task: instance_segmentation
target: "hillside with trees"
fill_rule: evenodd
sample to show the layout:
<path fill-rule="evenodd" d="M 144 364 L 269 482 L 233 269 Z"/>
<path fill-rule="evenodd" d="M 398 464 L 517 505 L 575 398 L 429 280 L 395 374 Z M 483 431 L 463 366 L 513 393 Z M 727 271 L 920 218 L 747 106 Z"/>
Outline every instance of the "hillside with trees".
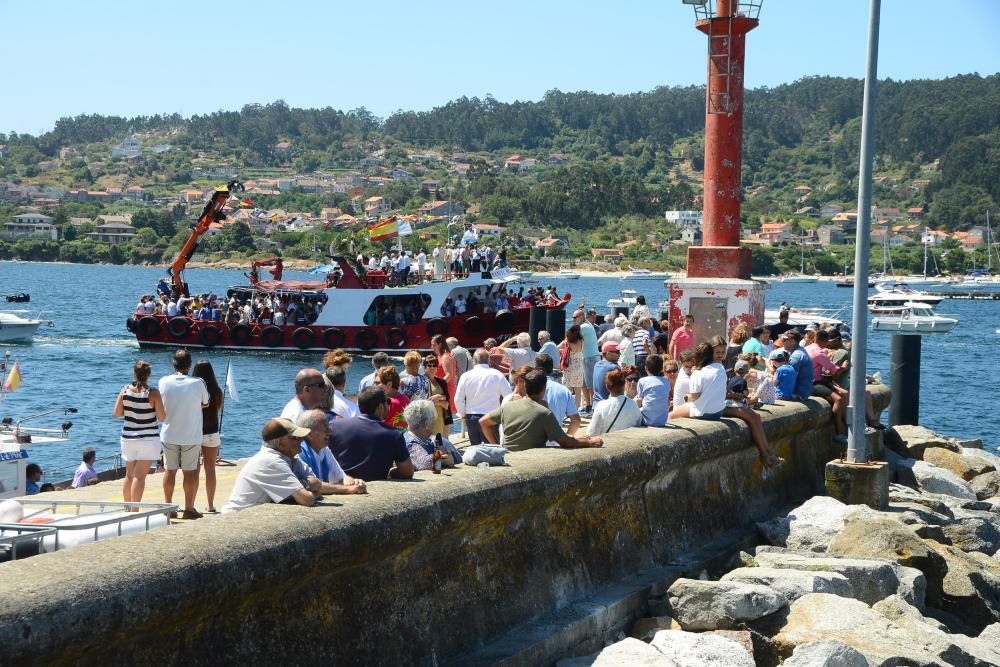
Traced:
<path fill-rule="evenodd" d="M 412 181 L 383 179 L 375 191 L 408 212 L 443 194 L 468 206 L 470 219 L 502 225 L 508 229 L 541 228 L 569 237 L 571 255 L 588 255 L 590 248 L 634 239 L 641 241 L 630 256 L 652 259 L 678 233 L 663 221 L 663 211 L 699 207 L 703 147 L 704 95 L 703 87 L 661 87 L 652 91 L 623 95 L 550 91 L 539 101 L 513 102 L 463 97 L 427 112 L 399 111 L 382 120 L 366 110 L 296 109 L 280 101 L 185 118 L 175 114 L 133 118 L 87 115 L 61 119 L 44 135 L 0 134 L 7 155 L 0 158 L 0 180 L 14 186 L 93 188 L 139 184 L 164 201 L 184 188 L 226 180 L 197 177 L 200 165 L 227 165 L 241 174 L 268 176 L 346 173 L 384 174 L 395 166 L 441 183 L 434 193 Z M 1000 200 L 1000 75 L 968 75 L 939 80 L 879 82 L 875 202 L 880 206 L 924 208 L 926 225 L 945 230 L 963 230 L 982 223 L 983 212 Z M 861 80 L 813 76 L 783 86 L 747 90 L 743 181 L 747 192 L 743 221 L 749 228 L 769 219 L 799 222 L 794 211 L 833 203 L 850 210 L 856 200 L 862 85 Z M 126 262 L 175 248 L 189 211 L 172 206 L 158 212 L 142 212 L 135 226 L 148 229 L 141 240 L 147 252 L 124 252 Z M 348 197 L 298 195 L 294 191 L 257 199 L 257 206 L 291 206 L 318 214 L 322 207 L 352 208 Z M 109 159 L 109 151 L 125 137 L 141 137 L 144 144 L 163 143 L 170 149 L 133 161 Z M 88 205 L 87 215 L 110 211 L 107 206 L 63 202 L 53 213 L 62 227 Z M 534 159 L 540 169 L 510 170 L 504 160 L 514 154 Z M 434 162 L 413 157 L 421 152 L 435 152 L 442 160 Z M 4 221 L 19 209 L 5 204 L 0 209 Z M 5 244 L 0 255 L 16 256 L 11 244 Z M 804 197 L 793 189 L 804 184 L 812 191 Z M 65 235 L 58 243 L 88 243 Z M 786 265 L 780 253 L 772 253 L 779 269 Z M 683 263 L 682 251 L 667 262 Z M 324 231 L 321 242 L 338 238 Z"/>

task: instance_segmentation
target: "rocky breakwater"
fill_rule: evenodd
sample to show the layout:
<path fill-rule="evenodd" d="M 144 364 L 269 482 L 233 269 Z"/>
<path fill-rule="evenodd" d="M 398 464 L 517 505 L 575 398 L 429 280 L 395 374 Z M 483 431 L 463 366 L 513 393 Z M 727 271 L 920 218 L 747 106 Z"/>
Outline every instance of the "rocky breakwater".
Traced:
<path fill-rule="evenodd" d="M 1000 458 L 975 441 L 960 442 L 918 427 L 900 427 L 886 438 L 886 456 L 893 472 L 888 511 L 880 512 L 863 505 L 845 505 L 830 497 L 815 497 L 783 515 L 757 525 L 765 544 L 733 557 L 740 564 L 717 579 L 677 579 L 668 590 L 666 616 L 643 618 L 633 626 L 631 636 L 591 656 L 560 661 L 559 667 L 630 665 L 696 666 L 787 665 L 791 666 L 1000 665 L 1000 496 Z"/>

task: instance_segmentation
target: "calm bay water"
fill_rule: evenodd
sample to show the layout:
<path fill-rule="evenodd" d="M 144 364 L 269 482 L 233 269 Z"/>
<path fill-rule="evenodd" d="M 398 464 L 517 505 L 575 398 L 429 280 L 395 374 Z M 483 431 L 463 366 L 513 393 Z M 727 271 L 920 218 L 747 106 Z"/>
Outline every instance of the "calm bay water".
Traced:
<path fill-rule="evenodd" d="M 141 350 L 124 325 L 142 293 L 152 293 L 163 268 L 0 262 L 0 292 L 29 291 L 31 304 L 9 304 L 11 308 L 29 306 L 55 322 L 55 328 L 41 328 L 33 344 L 0 346 L 20 362 L 25 384 L 15 393 L 7 394 L 0 405 L 0 415 L 19 418 L 61 406 L 78 407 L 68 442 L 34 447 L 30 453 L 56 481 L 70 476 L 85 446 L 94 446 L 102 458 L 117 452 L 120 424 L 111 415 L 117 391 L 131 379 L 131 367 L 140 357 L 152 363 L 154 379 L 170 372 L 171 351 Z M 993 407 L 1000 393 L 1000 302 L 955 301 L 943 301 L 937 311 L 957 316 L 961 322 L 950 334 L 925 338 L 923 348 L 921 422 L 929 427 L 960 438 L 982 437 L 988 445 L 1000 445 L 1000 412 Z M 228 363 L 232 362 L 240 395 L 238 402 L 227 399 L 223 421 L 223 457 L 233 459 L 251 455 L 259 446 L 259 431 L 267 417 L 278 414 L 293 392 L 293 378 L 300 367 L 321 365 L 321 353 L 236 353 L 195 351 L 195 359 L 210 359 L 222 384 Z M 666 291 L 658 281 L 624 281 L 614 278 L 583 278 L 576 280 L 545 279 L 574 294 L 573 304 L 581 297 L 604 313 L 607 301 L 624 288 L 639 290 L 651 305 L 663 299 Z M 851 291 L 823 281 L 815 284 L 773 284 L 765 297 L 770 307 L 785 302 L 798 307 L 844 307 L 844 316 L 849 322 Z M 185 275 L 193 291 L 223 293 L 228 286 L 245 282 L 241 272 L 211 269 L 190 269 Z M 890 336 L 869 332 L 869 371 L 880 371 L 888 383 Z M 360 378 L 371 371 L 369 357 L 359 357 L 349 371 L 348 390 L 353 393 Z M 290 278 L 306 278 L 305 274 L 285 273 Z M 58 416 L 48 423 L 59 424 Z"/>

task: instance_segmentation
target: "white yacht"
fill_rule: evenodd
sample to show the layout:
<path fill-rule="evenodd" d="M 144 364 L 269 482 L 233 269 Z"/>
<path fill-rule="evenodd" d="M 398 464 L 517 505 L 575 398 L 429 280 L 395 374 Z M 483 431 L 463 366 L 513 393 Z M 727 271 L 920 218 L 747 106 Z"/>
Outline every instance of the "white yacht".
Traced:
<path fill-rule="evenodd" d="M 608 314 L 616 315 L 623 312 L 621 309 L 625 309 L 624 314 L 628 315 L 637 304 L 638 291 L 626 289 L 620 291 L 620 296 L 615 298 L 609 299 L 607 303 Z"/>
<path fill-rule="evenodd" d="M 781 312 L 788 311 L 788 324 L 794 327 L 803 328 L 812 324 L 817 324 L 823 326 L 832 326 L 840 328 L 846 323 L 842 317 L 844 308 L 791 308 L 782 306 L 781 308 L 764 310 L 764 322 L 769 325 L 778 323 Z"/>
<path fill-rule="evenodd" d="M 910 289 L 903 283 L 881 283 L 876 286 L 876 293 L 869 296 L 868 300 L 869 310 L 874 313 L 886 312 L 887 308 L 903 306 L 909 303 L 922 303 L 932 307 L 939 304 L 943 297 Z"/>
<path fill-rule="evenodd" d="M 887 308 L 880 314 L 872 319 L 872 330 L 908 335 L 920 335 L 946 333 L 955 327 L 958 323 L 958 319 L 935 314 L 931 306 L 921 302 L 908 302 L 892 309 Z"/>
<path fill-rule="evenodd" d="M 818 277 L 799 274 L 788 274 L 781 278 L 781 283 L 815 283 L 818 281 Z"/>
<path fill-rule="evenodd" d="M 521 280 L 526 280 L 530 278 L 534 275 L 533 271 L 524 271 L 520 270 L 512 269 L 512 275 Z"/>
<path fill-rule="evenodd" d="M 576 272 L 571 269 L 560 269 L 558 273 L 557 277 L 561 279 L 579 279 L 582 275 L 578 272 Z"/>
<path fill-rule="evenodd" d="M 629 267 L 629 272 L 623 276 L 623 279 L 632 280 L 665 280 L 670 278 L 671 274 L 664 272 L 655 272 L 648 269 L 642 268 Z"/>
<path fill-rule="evenodd" d="M 19 310 L 0 311 L 0 343 L 19 342 L 31 342 L 38 328 L 43 324 L 53 326 L 53 322 L 29 317 L 29 311 Z"/>

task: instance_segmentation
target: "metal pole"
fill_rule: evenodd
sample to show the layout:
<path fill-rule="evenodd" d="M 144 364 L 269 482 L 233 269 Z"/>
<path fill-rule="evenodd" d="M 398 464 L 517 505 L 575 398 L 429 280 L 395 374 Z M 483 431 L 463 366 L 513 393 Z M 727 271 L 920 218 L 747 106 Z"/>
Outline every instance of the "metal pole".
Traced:
<path fill-rule="evenodd" d="M 891 345 L 890 376 L 891 399 L 889 407 L 889 425 L 919 425 L 920 368 L 921 360 L 922 336 L 916 335 L 893 335 Z"/>
<path fill-rule="evenodd" d="M 867 65 L 864 92 L 859 181 L 858 208 L 859 217 L 857 227 L 853 297 L 851 365 L 851 378 L 848 411 L 848 439 L 847 462 L 852 463 L 864 463 L 866 459 L 866 425 L 865 420 L 868 322 L 867 313 L 870 232 L 871 228 L 871 197 L 874 135 L 874 117 L 876 105 L 877 67 L 879 30 L 880 0 L 871 0 L 870 5 Z"/>

